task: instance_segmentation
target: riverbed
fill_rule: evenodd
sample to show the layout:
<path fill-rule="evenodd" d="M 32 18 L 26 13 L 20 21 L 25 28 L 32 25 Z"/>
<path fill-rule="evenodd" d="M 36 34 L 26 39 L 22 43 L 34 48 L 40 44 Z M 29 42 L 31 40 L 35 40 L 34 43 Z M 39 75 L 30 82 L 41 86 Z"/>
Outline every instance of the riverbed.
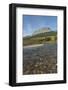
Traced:
<path fill-rule="evenodd" d="M 53 74 L 51 73 L 57 73 L 57 43 L 48 43 L 44 44 L 38 45 L 33 46 L 35 45 L 31 46 L 27 46 L 23 48 L 23 73 L 24 75 L 37 74 L 51 74 L 49 73 Z"/>

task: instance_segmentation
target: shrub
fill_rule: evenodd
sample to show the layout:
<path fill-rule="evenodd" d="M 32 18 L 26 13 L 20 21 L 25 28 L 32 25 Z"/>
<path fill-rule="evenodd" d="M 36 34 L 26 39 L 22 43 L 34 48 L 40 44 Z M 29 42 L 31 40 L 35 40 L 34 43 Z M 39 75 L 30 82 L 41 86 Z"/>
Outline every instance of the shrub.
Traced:
<path fill-rule="evenodd" d="M 45 37 L 45 41 L 51 41 L 51 37 L 47 37 L 46 39 Z"/>

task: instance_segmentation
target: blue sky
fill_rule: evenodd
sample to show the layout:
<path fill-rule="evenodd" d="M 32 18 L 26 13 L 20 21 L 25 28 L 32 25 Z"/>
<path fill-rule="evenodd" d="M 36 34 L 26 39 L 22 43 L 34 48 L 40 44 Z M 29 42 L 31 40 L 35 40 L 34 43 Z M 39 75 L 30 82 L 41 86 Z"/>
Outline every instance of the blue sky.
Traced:
<path fill-rule="evenodd" d="M 23 18 L 23 28 L 24 36 L 32 35 L 33 32 L 41 28 L 46 27 L 48 27 L 52 29 L 50 30 L 56 31 L 57 29 L 57 16 L 38 16 L 28 15 L 24 15 Z"/>

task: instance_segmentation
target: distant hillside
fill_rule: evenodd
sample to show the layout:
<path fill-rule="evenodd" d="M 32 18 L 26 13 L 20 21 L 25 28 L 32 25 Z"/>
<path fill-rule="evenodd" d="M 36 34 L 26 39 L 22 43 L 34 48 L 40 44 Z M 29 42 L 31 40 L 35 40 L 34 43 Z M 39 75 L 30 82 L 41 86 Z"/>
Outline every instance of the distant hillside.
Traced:
<path fill-rule="evenodd" d="M 53 31 L 49 31 L 51 32 L 47 32 L 34 35 L 25 37 L 23 38 L 26 39 L 32 38 L 41 37 L 52 36 L 56 36 L 57 34 L 57 32 Z"/>
<path fill-rule="evenodd" d="M 50 32 L 52 30 L 50 28 L 46 27 L 47 28 L 44 27 L 42 28 L 41 28 L 33 32 L 33 36 L 34 35 L 42 33 Z"/>
<path fill-rule="evenodd" d="M 51 32 L 40 33 L 30 36 L 24 37 L 23 40 L 23 44 L 26 45 L 39 44 L 49 42 L 53 42 L 51 41 L 55 42 L 57 39 L 57 32 L 53 31 L 49 31 Z"/>

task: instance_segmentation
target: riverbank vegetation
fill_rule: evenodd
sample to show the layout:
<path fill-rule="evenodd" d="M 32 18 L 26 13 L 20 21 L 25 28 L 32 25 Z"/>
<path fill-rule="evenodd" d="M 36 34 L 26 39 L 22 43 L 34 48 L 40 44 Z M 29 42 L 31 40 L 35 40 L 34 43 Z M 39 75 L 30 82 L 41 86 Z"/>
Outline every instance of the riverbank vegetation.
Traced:
<path fill-rule="evenodd" d="M 49 43 L 53 43 L 57 41 L 57 32 L 53 31 L 50 32 L 42 33 L 35 35 L 31 36 L 23 37 L 23 44 L 24 46 L 28 45 L 41 44 Z"/>

